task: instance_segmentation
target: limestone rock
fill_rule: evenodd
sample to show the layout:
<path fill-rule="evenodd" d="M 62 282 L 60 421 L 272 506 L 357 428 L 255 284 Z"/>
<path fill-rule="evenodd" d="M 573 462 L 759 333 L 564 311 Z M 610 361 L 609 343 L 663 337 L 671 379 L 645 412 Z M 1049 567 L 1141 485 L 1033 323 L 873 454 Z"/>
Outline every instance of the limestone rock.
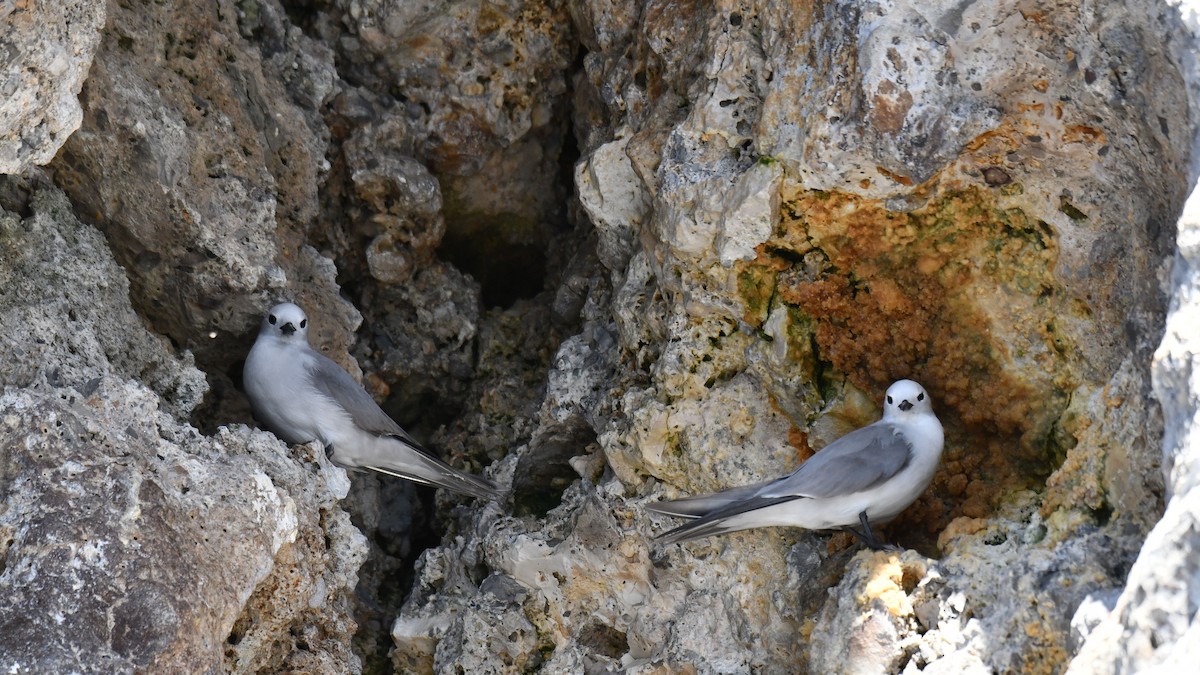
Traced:
<path fill-rule="evenodd" d="M 418 587 L 436 591 L 412 597 L 393 627 L 400 661 L 448 671 L 465 662 L 478 669 L 478 636 L 453 608 L 471 604 L 467 570 L 478 563 L 525 587 L 496 609 L 518 648 L 507 662 L 528 665 L 539 651 L 548 670 L 747 672 L 757 670 L 986 672 L 1060 670 L 1078 645 L 1070 624 L 1078 607 L 1119 587 L 1162 503 L 1156 448 L 1163 421 L 1150 394 L 1148 358 L 1161 333 L 1166 297 L 1156 282 L 1190 171 L 1196 89 L 1182 56 L 1193 44 L 1174 9 L 1160 5 L 1058 3 L 1036 11 L 1019 3 L 969 7 L 844 2 L 819 15 L 794 5 L 645 5 L 640 15 L 599 2 L 572 7 L 589 52 L 576 83 L 576 117 L 609 125 L 581 132 L 576 180 L 611 288 L 591 291 L 582 334 L 561 344 L 549 379 L 579 385 L 576 395 L 550 387 L 528 446 L 515 449 L 514 483 L 528 457 L 541 457 L 552 409 L 590 425 L 605 464 L 588 451 L 569 461 L 582 477 L 541 522 L 475 514 L 464 540 L 429 553 Z M 892 536 L 938 561 L 907 553 L 899 565 L 865 554 L 846 564 L 843 539 L 795 532 L 750 532 L 646 552 L 638 543 L 671 523 L 640 515 L 640 502 L 753 482 L 787 473 L 814 448 L 875 417 L 883 387 L 906 375 L 927 384 L 947 430 L 946 459 L 932 489 L 891 528 Z M 616 339 L 618 359 L 585 387 L 585 356 L 603 330 Z M 1141 143 L 1154 146 L 1156 159 L 1144 169 Z M 807 586 L 836 586 L 827 602 Z M 1160 50 L 1155 35 L 1172 34 L 1172 49 Z M 801 612 L 823 606 L 814 622 Z"/>
<path fill-rule="evenodd" d="M 382 287 L 369 295 L 374 317 L 356 348 L 355 354 L 363 363 L 374 363 L 379 381 L 396 383 L 385 392 L 399 407 L 407 407 L 414 401 L 422 399 L 448 405 L 459 405 L 475 371 L 473 350 L 476 344 L 481 312 L 479 286 L 454 267 L 446 264 L 436 264 L 424 268 L 406 284 Z"/>
<path fill-rule="evenodd" d="M 567 192 L 558 178 L 566 134 L 567 71 L 575 48 L 567 3 L 486 2 L 455 0 L 416 4 L 376 0 L 338 0 L 317 20 L 317 26 L 338 48 L 342 78 L 375 92 L 389 92 L 385 127 L 404 126 L 406 133 L 390 135 L 378 148 L 402 141 L 410 146 L 410 153 L 438 178 L 444 203 L 445 231 L 442 255 L 484 283 L 487 306 L 505 306 L 541 291 L 542 272 L 554 234 L 563 230 Z M 407 265 L 402 264 L 389 278 L 403 278 Z M 427 234 L 441 242 L 440 223 Z M 352 160 L 354 174 L 370 168 Z M 380 249 L 393 247 L 392 237 L 379 242 Z M 420 243 L 408 255 L 422 255 Z"/>
<path fill-rule="evenodd" d="M 840 0 L 822 5 L 766 2 L 442 2 L 221 2 L 113 5 L 83 92 L 83 123 L 45 172 L 67 199 L 35 173 L 0 183 L 0 351 L 3 512 L 0 517 L 0 668 L 55 669 L 116 669 L 348 672 L 385 667 L 440 672 L 1061 672 L 1083 643 L 1076 669 L 1126 671 L 1187 661 L 1194 620 L 1187 599 L 1195 460 L 1187 452 L 1195 405 L 1190 360 L 1191 228 L 1183 227 L 1174 278 L 1175 318 L 1150 380 L 1168 297 L 1161 285 L 1179 208 L 1196 172 L 1200 90 L 1194 37 L 1172 5 L 1119 0 L 975 3 Z M 778 477 L 842 433 L 876 419 L 882 389 L 899 376 L 921 380 L 948 432 L 944 464 L 928 492 L 884 532 L 909 550 L 897 555 L 858 552 L 848 536 L 774 528 L 660 548 L 650 538 L 677 522 L 645 511 L 646 502 Z M 291 449 L 235 423 L 251 419 L 236 381 L 263 308 L 284 297 L 308 308 L 314 343 L 355 373 L 386 410 L 450 461 L 512 488 L 504 503 L 468 502 L 330 468 L 318 446 Z M 54 91 L 74 91 L 69 71 Z"/>
<path fill-rule="evenodd" d="M 621 137 L 595 150 L 589 161 L 580 163 L 576 168 L 575 179 L 581 205 L 588 214 L 599 238 L 597 247 L 601 262 L 615 273 L 621 272 L 632 255 L 635 247 L 637 234 L 644 222 L 647 209 L 647 194 L 625 153 L 629 139 Z"/>
<path fill-rule="evenodd" d="M 29 167 L 48 163 L 67 139 L 80 125 L 82 114 L 78 96 L 98 47 L 106 15 L 106 2 L 94 0 L 72 0 L 53 4 L 34 2 L 6 2 L 0 9 L 3 28 L 0 32 L 0 52 L 4 53 L 4 84 L 0 91 L 0 174 L 16 174 Z"/>
<path fill-rule="evenodd" d="M 367 249 L 367 261 L 371 275 L 380 282 L 394 284 L 407 282 L 421 263 L 427 263 L 442 239 L 445 227 L 441 217 L 442 199 L 438 182 L 423 165 L 410 157 L 396 153 L 388 153 L 378 133 L 361 133 L 345 145 L 347 161 L 353 168 L 351 176 L 360 199 L 369 205 L 373 237 Z"/>
<path fill-rule="evenodd" d="M 1200 515 L 1200 445 L 1196 440 L 1195 416 L 1200 406 L 1195 375 L 1198 357 L 1196 288 L 1200 280 L 1200 194 L 1193 190 L 1179 223 L 1178 246 L 1171 275 L 1172 301 L 1163 342 L 1154 356 L 1154 392 L 1162 405 L 1165 424 L 1163 456 L 1169 501 L 1162 517 L 1148 536 L 1111 611 L 1091 631 L 1068 673 L 1123 673 L 1190 668 L 1200 656 L 1195 638 L 1199 629 L 1194 607 L 1197 566 L 1197 521 Z"/>
<path fill-rule="evenodd" d="M 357 671 L 358 661 L 344 637 L 353 630 L 349 601 L 363 553 L 363 542 L 320 479 L 301 468 L 273 438 L 241 429 L 208 439 L 157 410 L 157 396 L 139 385 L 104 376 L 87 395 L 70 388 L 5 389 L 0 398 L 0 440 L 7 449 L 2 469 L 4 510 L 0 521 L 3 599 L 0 603 L 0 664 L 12 671 L 186 671 L 286 669 Z"/>
<path fill-rule="evenodd" d="M 225 429 L 208 439 L 183 422 L 205 390 L 203 374 L 145 327 L 129 303 L 128 283 L 97 230 L 76 221 L 64 194 L 49 184 L 7 179 L 3 203 L 29 214 L 0 213 L 0 240 L 6 252 L 0 265 L 0 309 L 6 336 L 0 343 L 0 445 L 3 449 L 0 570 L 5 601 L 0 604 L 0 661 L 5 669 L 38 671 L 278 669 L 358 670 L 359 659 L 350 649 L 352 594 L 365 551 L 364 540 L 337 504 L 335 492 L 345 473 L 326 464 L 323 452 L 301 464 L 270 434 Z"/>
<path fill-rule="evenodd" d="M 231 344 L 256 327 L 263 311 L 283 297 L 303 304 L 310 313 L 348 319 L 353 309 L 338 304 L 331 270 L 311 263 L 302 237 L 317 216 L 317 187 L 328 164 L 324 157 L 328 133 L 317 109 L 335 88 L 331 51 L 304 37 L 275 2 L 225 4 L 159 3 L 145 6 L 115 4 L 85 88 L 84 121 L 52 165 L 57 183 L 70 195 L 82 217 L 103 229 L 117 258 L 129 274 L 134 305 L 144 312 L 155 331 L 192 350 L 205 367 L 223 374 L 232 367 Z M 342 352 L 349 341 L 345 332 L 337 335 Z"/>
<path fill-rule="evenodd" d="M 28 211 L 28 218 L 7 210 L 0 214 L 0 312 L 6 328 L 0 336 L 0 384 L 22 388 L 38 382 L 90 391 L 102 375 L 111 374 L 123 378 L 136 378 L 160 395 L 164 408 L 183 419 L 198 405 L 207 388 L 201 371 L 195 370 L 190 353 L 177 357 L 163 339 L 148 332 L 129 304 L 129 285 L 98 231 L 77 221 L 64 194 L 50 186 L 10 179 L 1 206 Z"/>
<path fill-rule="evenodd" d="M 1131 563 L 1132 553 L 1102 556 L 1097 551 L 1129 551 L 1129 542 L 1115 543 L 1111 535 L 1095 527 L 1078 528 L 1067 535 L 1037 515 L 1035 495 L 1019 494 L 981 528 L 945 541 L 941 561 L 924 560 L 908 551 L 902 557 L 860 554 L 852 561 L 813 631 L 811 669 L 815 672 L 917 672 L 932 668 L 934 672 L 1055 671 L 1069 658 L 1070 618 L 1089 595 L 1106 592 L 1121 582 Z"/>

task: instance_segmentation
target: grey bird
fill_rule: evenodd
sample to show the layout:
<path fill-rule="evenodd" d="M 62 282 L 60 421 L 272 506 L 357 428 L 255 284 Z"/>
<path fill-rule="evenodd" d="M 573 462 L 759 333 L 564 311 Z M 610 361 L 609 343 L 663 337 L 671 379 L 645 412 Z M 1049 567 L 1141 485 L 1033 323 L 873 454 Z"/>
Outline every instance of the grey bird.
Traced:
<path fill-rule="evenodd" d="M 432 454 L 388 416 L 348 373 L 331 360 L 310 347 L 307 337 L 308 320 L 303 310 L 292 302 L 273 306 L 262 321 L 259 334 L 246 360 L 243 372 L 244 385 L 257 419 L 278 437 L 291 444 L 321 441 L 334 464 L 353 469 L 367 469 L 484 499 L 496 499 L 501 495 L 498 486 L 490 480 L 457 470 Z"/>
<path fill-rule="evenodd" d="M 870 522 L 885 523 L 899 514 L 925 492 L 938 466 L 944 443 L 943 428 L 933 412 L 930 397 L 922 386 L 910 380 L 899 380 L 887 389 L 882 419 L 843 436 L 816 453 L 791 474 L 783 478 L 708 495 L 657 503 L 646 508 L 659 514 L 694 519 L 655 538 L 662 543 L 680 542 L 745 529 L 770 526 L 796 526 L 813 530 L 844 528 L 873 549 L 884 548 L 871 530 Z M 861 524 L 862 531 L 854 529 L 853 524 Z"/>

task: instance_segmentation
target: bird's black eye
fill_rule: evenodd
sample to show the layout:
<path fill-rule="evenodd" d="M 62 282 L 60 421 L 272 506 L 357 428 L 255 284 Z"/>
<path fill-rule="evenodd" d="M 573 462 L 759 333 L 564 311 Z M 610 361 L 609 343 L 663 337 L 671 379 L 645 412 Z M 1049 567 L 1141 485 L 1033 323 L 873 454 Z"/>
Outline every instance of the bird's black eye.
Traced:
<path fill-rule="evenodd" d="M 307 323 L 307 319 L 306 318 L 301 320 L 299 324 L 300 328 L 305 328 Z"/>
<path fill-rule="evenodd" d="M 893 399 L 892 396 L 888 395 L 887 398 L 887 402 L 888 404 L 892 404 L 893 403 Z"/>
<path fill-rule="evenodd" d="M 917 398 L 918 401 L 923 401 L 925 397 L 924 393 L 923 392 L 919 394 Z"/>
<path fill-rule="evenodd" d="M 269 314 L 268 320 L 271 325 L 275 325 L 277 323 L 277 319 L 274 314 L 270 315 Z"/>

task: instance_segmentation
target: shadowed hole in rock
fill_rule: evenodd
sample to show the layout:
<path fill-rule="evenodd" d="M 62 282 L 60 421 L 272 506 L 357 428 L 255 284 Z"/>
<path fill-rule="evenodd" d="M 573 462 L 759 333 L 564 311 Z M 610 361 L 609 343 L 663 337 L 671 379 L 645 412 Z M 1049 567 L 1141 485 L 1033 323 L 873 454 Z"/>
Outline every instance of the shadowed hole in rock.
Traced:
<path fill-rule="evenodd" d="M 227 635 L 226 643 L 231 646 L 237 646 L 242 640 L 249 620 L 244 616 L 241 616 L 238 620 L 228 636 Z"/>
<path fill-rule="evenodd" d="M 582 629 L 578 637 L 579 643 L 594 653 L 614 659 L 619 659 L 629 651 L 629 646 L 627 636 L 624 632 L 619 631 L 612 627 L 597 622 L 589 625 Z"/>
<path fill-rule="evenodd" d="M 425 385 L 420 377 L 410 377 L 393 385 L 387 399 L 381 402 L 381 409 L 404 429 L 419 440 L 431 438 L 439 428 L 451 424 L 463 414 L 463 405 L 461 401 L 454 400 Z M 439 448 L 429 447 L 430 451 L 439 454 Z"/>
<path fill-rule="evenodd" d="M 571 418 L 537 436 L 531 441 L 529 451 L 522 456 L 514 473 L 513 488 L 514 514 L 519 516 L 528 515 L 542 517 L 561 503 L 563 492 L 580 476 L 568 461 L 573 457 L 585 454 L 587 446 L 597 441 L 595 433 L 581 418 Z"/>
<path fill-rule="evenodd" d="M 470 275 L 480 284 L 485 307 L 508 307 L 521 298 L 532 298 L 543 289 L 546 266 L 545 238 L 534 223 L 515 215 L 487 215 L 462 214 L 453 221 L 447 216 L 447 231 L 438 250 L 438 255 Z"/>
<path fill-rule="evenodd" d="M 909 595 L 913 593 L 923 577 L 925 576 L 927 569 L 922 565 L 904 565 L 902 568 L 901 585 L 905 593 Z"/>
<path fill-rule="evenodd" d="M 574 167 L 580 155 L 569 111 L 565 107 L 555 106 L 557 121 L 545 129 L 540 154 L 555 158 L 545 165 L 547 183 L 541 191 L 552 195 L 539 215 L 529 215 L 538 210 L 500 213 L 473 210 L 470 202 L 443 183 L 446 231 L 437 250 L 438 256 L 470 275 L 480 284 L 484 306 L 488 308 L 508 308 L 518 300 L 532 298 L 545 289 L 547 273 L 554 255 L 550 249 L 558 232 L 570 227 L 566 204 L 573 185 Z M 503 177 L 498 183 L 518 182 L 529 179 L 518 177 Z M 574 69 L 582 69 L 582 56 L 577 56 Z M 504 191 L 505 185 L 493 185 L 494 189 Z"/>
<path fill-rule="evenodd" d="M 395 609 L 405 602 L 416 578 L 415 564 L 423 551 L 439 544 L 443 528 L 434 522 L 436 490 L 401 479 L 363 474 L 353 477 L 355 481 L 378 481 L 379 519 L 372 519 L 375 527 L 368 527 L 367 516 L 350 502 L 343 504 L 350 513 L 352 523 L 371 540 L 370 552 L 359 573 L 360 580 L 371 580 L 357 587 L 355 618 L 359 625 L 353 641 L 363 661 L 364 672 L 392 673 L 392 666 L 388 655 L 393 646 L 390 635 L 390 625 L 395 617 Z"/>
<path fill-rule="evenodd" d="M 22 219 L 27 219 L 33 216 L 33 211 L 31 206 L 32 186 L 20 180 L 5 180 L 0 182 L 0 207 L 16 215 Z"/>

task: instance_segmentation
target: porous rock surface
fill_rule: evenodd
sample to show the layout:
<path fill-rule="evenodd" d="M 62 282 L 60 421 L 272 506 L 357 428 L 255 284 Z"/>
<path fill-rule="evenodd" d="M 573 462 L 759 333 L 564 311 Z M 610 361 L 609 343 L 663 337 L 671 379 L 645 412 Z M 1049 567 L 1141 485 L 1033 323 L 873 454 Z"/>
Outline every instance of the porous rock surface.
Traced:
<path fill-rule="evenodd" d="M 0 174 L 16 173 L 29 167 L 48 163 L 71 134 L 81 125 L 82 113 L 78 96 L 100 42 L 101 30 L 105 21 L 107 3 L 102 0 L 68 0 L 52 3 L 14 1 L 0 4 L 0 53 L 4 54 L 0 92 Z"/>
<path fill-rule="evenodd" d="M 75 132 L 47 168 L 0 181 L 0 449 L 0 624 L 0 669 L 283 672 L 1061 672 L 1122 672 L 1186 661 L 1194 614 L 1188 596 L 1195 391 L 1191 376 L 1192 225 L 1174 226 L 1196 175 L 1197 86 L 1193 30 L 1173 5 L 1116 0 L 976 3 L 882 2 L 442 2 L 112 3 L 81 96 L 82 122 L 65 111 L 46 124 Z M 849 537 L 777 528 L 664 547 L 650 539 L 675 523 L 644 511 L 649 502 L 777 477 L 841 434 L 876 418 L 885 386 L 903 376 L 924 383 L 947 430 L 942 467 L 928 492 L 884 532 L 909 550 L 899 554 L 861 552 Z M 313 320 L 313 343 L 356 374 L 390 414 L 452 462 L 510 487 L 502 503 L 475 503 L 329 467 L 318 447 L 291 448 L 254 430 L 238 377 L 263 309 L 282 298 L 301 302 Z M 73 91 L 74 69 L 54 81 L 55 91 Z"/>
<path fill-rule="evenodd" d="M 6 672 L 181 672 L 295 670 L 355 672 L 360 662 L 345 637 L 355 629 L 351 599 L 366 550 L 364 539 L 337 503 L 345 484 L 344 473 L 326 464 L 297 461 L 273 436 L 238 425 L 207 438 L 182 420 L 205 391 L 203 374 L 144 327 L 129 303 L 129 283 L 97 230 L 76 220 L 64 193 L 50 185 L 9 183 L 9 198 L 24 198 L 27 217 L 5 210 L 0 216 L 0 241 L 5 249 L 0 305 L 6 331 L 0 346 L 0 447 L 4 450 L 0 473 L 0 626 L 0 665 Z"/>
<path fill-rule="evenodd" d="M 1166 300 L 1158 281 L 1173 243 L 1173 224 L 1190 183 L 1196 115 L 1189 103 L 1187 36 L 1173 10 L 1160 5 L 1045 6 L 836 3 L 823 12 L 774 4 L 727 4 L 704 9 L 659 5 L 623 12 L 587 5 L 573 7 L 587 51 L 576 87 L 576 119 L 609 120 L 608 130 L 583 132 L 575 181 L 607 278 L 594 280 L 588 303 L 602 310 L 559 348 L 540 419 L 578 418 L 595 432 L 599 449 L 571 461 L 584 477 L 542 521 L 483 512 L 479 546 L 491 575 L 464 598 L 463 579 L 481 562 L 468 544 L 427 553 L 422 580 L 394 627 L 397 665 L 442 671 L 540 664 L 549 671 L 712 672 L 1059 671 L 1080 645 L 1071 623 L 1078 607 L 1119 588 L 1161 506 L 1160 411 L 1150 393 L 1149 358 L 1159 341 Z M 930 491 L 891 531 L 936 560 L 847 554 L 811 534 L 755 531 L 658 550 L 645 537 L 669 524 L 643 514 L 644 501 L 747 483 L 788 471 L 808 451 L 873 418 L 885 385 L 905 375 L 927 384 L 948 432 L 944 465 Z M 454 613 L 473 596 L 502 619 L 480 627 Z M 1142 46 L 1147 35 L 1178 35 L 1175 51 Z M 512 654 L 480 656 L 505 635 Z M 1154 167 L 1132 166 L 1152 151 Z"/>
<path fill-rule="evenodd" d="M 1200 566 L 1200 515 L 1200 457 L 1196 423 L 1200 402 L 1197 369 L 1200 352 L 1196 328 L 1200 319 L 1197 289 L 1200 277 L 1200 194 L 1193 191 L 1178 225 L 1177 247 L 1170 280 L 1172 301 L 1162 344 L 1154 355 L 1153 372 L 1155 393 L 1164 410 L 1164 464 L 1169 502 L 1162 518 L 1148 535 L 1120 596 L 1106 598 L 1109 612 L 1097 612 L 1088 627 L 1091 632 L 1068 673 L 1116 673 L 1189 670 L 1200 656 L 1200 621 L 1194 610 Z"/>

